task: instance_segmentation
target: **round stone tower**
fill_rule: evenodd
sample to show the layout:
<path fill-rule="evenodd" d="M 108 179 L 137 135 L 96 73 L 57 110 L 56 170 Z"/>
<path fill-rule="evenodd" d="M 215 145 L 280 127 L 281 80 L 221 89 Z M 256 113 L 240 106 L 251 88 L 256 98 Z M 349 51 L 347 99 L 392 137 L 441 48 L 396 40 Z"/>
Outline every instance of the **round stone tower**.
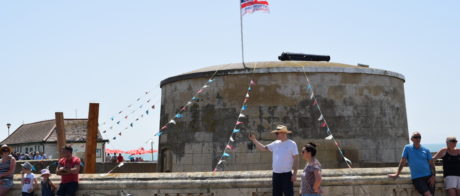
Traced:
<path fill-rule="evenodd" d="M 271 170 L 271 152 L 258 152 L 247 137 L 249 132 L 256 134 L 258 140 L 265 144 L 272 142 L 275 138 L 270 132 L 279 124 L 284 124 L 294 132 L 288 136 L 297 143 L 299 149 L 308 142 L 316 142 L 318 151 L 317 156 L 324 168 L 335 168 L 346 167 L 333 141 L 324 139 L 327 135 L 318 121 L 319 114 L 307 93 L 307 83 L 304 72 L 309 78 L 322 111 L 335 138 L 344 151 L 345 156 L 353 162 L 352 167 L 374 167 L 395 165 L 399 160 L 403 146 L 409 142 L 404 91 L 404 76 L 398 73 L 361 66 L 356 66 L 337 63 L 305 61 L 279 61 L 275 62 L 264 62 L 246 63 L 247 69 L 243 69 L 242 64 L 229 64 L 209 67 L 165 79 L 161 83 L 162 92 L 161 125 L 166 124 L 195 94 L 217 70 L 214 80 L 183 113 L 183 117 L 176 120 L 176 124 L 169 126 L 160 137 L 158 169 L 163 172 L 213 171 L 227 143 L 239 114 L 250 80 L 254 80 L 256 84 L 252 88 L 245 115 L 243 127 L 235 138 L 236 149 L 230 151 L 230 156 L 223 164 L 223 170 Z"/>

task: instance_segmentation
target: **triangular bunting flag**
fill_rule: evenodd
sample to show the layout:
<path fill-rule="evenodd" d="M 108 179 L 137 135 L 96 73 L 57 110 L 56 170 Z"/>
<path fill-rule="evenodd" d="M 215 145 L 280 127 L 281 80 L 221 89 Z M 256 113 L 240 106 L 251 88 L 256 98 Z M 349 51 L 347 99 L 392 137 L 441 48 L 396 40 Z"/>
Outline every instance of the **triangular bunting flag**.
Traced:
<path fill-rule="evenodd" d="M 208 88 L 210 86 L 207 85 L 205 85 L 201 88 Z"/>
<path fill-rule="evenodd" d="M 116 140 L 116 137 L 111 138 L 114 140 Z"/>
<path fill-rule="evenodd" d="M 186 105 L 191 105 L 193 103 L 190 101 L 188 101 Z"/>
<path fill-rule="evenodd" d="M 117 121 L 117 124 L 120 124 L 120 121 Z"/>
<path fill-rule="evenodd" d="M 203 89 L 201 89 L 196 92 L 198 93 L 202 93 L 203 91 Z"/>
<path fill-rule="evenodd" d="M 310 98 L 311 99 L 315 98 L 314 97 L 314 93 L 312 91 Z"/>
<path fill-rule="evenodd" d="M 249 100 L 250 99 L 246 98 L 244 99 L 244 103 L 247 103 Z"/>
<path fill-rule="evenodd" d="M 114 117 L 111 117 L 111 120 L 114 121 Z"/>
<path fill-rule="evenodd" d="M 133 123 L 130 123 L 130 126 L 133 127 Z"/>
<path fill-rule="evenodd" d="M 255 85 L 256 84 L 252 79 L 250 82 L 250 85 Z"/>
<path fill-rule="evenodd" d="M 172 124 L 176 124 L 176 121 L 174 120 L 170 120 L 169 123 Z"/>
<path fill-rule="evenodd" d="M 147 109 L 145 112 L 148 116 L 149 112 Z"/>
<path fill-rule="evenodd" d="M 124 111 L 119 111 L 119 115 L 120 114 Z"/>
<path fill-rule="evenodd" d="M 137 117 L 135 121 L 138 121 L 140 119 L 138 118 Z"/>
<path fill-rule="evenodd" d="M 186 107 L 183 107 L 179 110 L 181 111 L 185 111 L 186 109 Z"/>
<path fill-rule="evenodd" d="M 184 115 L 180 114 L 176 114 L 175 117 L 179 119 L 180 118 L 184 117 Z"/>
<path fill-rule="evenodd" d="M 106 133 L 108 131 L 104 130 L 103 133 Z"/>
<path fill-rule="evenodd" d="M 249 86 L 248 91 L 252 91 L 252 88 L 250 87 Z"/>
<path fill-rule="evenodd" d="M 224 152 L 223 155 L 223 157 L 230 157 L 230 154 Z"/>
<path fill-rule="evenodd" d="M 161 131 L 159 132 L 158 132 L 153 136 L 159 136 L 163 133 Z"/>
<path fill-rule="evenodd" d="M 163 130 L 167 128 L 167 126 L 165 125 L 160 129 Z"/>
<path fill-rule="evenodd" d="M 218 160 L 220 161 L 216 164 L 219 165 L 224 161 L 220 160 Z"/>
<path fill-rule="evenodd" d="M 330 135 L 325 138 L 327 140 L 332 140 L 333 139 L 333 135 Z"/>
<path fill-rule="evenodd" d="M 213 82 L 213 79 L 209 79 L 208 82 L 209 83 Z"/>
<path fill-rule="evenodd" d="M 122 134 L 120 131 L 118 135 L 121 136 Z"/>
<path fill-rule="evenodd" d="M 242 108 L 243 111 L 247 109 L 247 106 L 245 105 L 243 105 Z"/>
<path fill-rule="evenodd" d="M 139 98 L 136 100 L 139 101 L 141 99 Z"/>
<path fill-rule="evenodd" d="M 321 127 L 326 127 L 327 125 L 325 121 L 321 124 Z"/>
<path fill-rule="evenodd" d="M 318 119 L 318 121 L 322 121 L 324 119 L 322 113 Z"/>
<path fill-rule="evenodd" d="M 230 150 L 231 150 L 235 149 L 230 145 L 226 145 L 226 148 Z"/>
<path fill-rule="evenodd" d="M 233 133 L 237 133 L 240 132 L 240 129 L 235 129 L 234 128 Z"/>
<path fill-rule="evenodd" d="M 126 119 L 129 117 L 127 116 L 123 117 Z"/>
<path fill-rule="evenodd" d="M 312 105 L 317 105 L 317 100 L 315 99 Z"/>
<path fill-rule="evenodd" d="M 246 116 L 242 113 L 240 113 L 239 116 L 239 118 L 245 118 Z"/>
<path fill-rule="evenodd" d="M 243 122 L 239 121 L 237 121 L 236 124 L 237 125 L 243 124 Z"/>
<path fill-rule="evenodd" d="M 346 162 L 350 165 L 352 164 L 351 160 L 347 159 L 349 158 L 343 157 Z"/>
<path fill-rule="evenodd" d="M 149 99 L 145 102 L 149 103 L 150 101 L 150 99 Z"/>
<path fill-rule="evenodd" d="M 248 92 L 245 96 L 247 98 L 249 98 L 250 97 Z"/>
<path fill-rule="evenodd" d="M 196 97 L 192 97 L 192 101 L 193 99 L 194 101 L 199 99 Z"/>
<path fill-rule="evenodd" d="M 230 137 L 230 141 L 233 142 L 234 142 L 234 141 L 233 137 Z"/>

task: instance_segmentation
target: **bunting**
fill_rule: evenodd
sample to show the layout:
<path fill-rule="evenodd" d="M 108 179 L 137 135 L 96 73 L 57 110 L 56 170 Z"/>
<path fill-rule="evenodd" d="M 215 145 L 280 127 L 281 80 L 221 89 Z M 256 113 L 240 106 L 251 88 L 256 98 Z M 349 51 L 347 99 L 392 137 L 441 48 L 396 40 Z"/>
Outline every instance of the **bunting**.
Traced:
<path fill-rule="evenodd" d="M 200 89 L 196 91 L 196 92 L 192 97 L 191 99 L 186 102 L 186 104 L 179 108 L 182 108 L 175 114 L 173 118 L 170 119 L 167 123 L 162 126 L 158 132 L 153 135 L 156 136 L 160 136 L 168 129 L 170 125 L 176 125 L 177 123 L 176 119 L 180 119 L 185 117 L 185 115 L 183 114 L 194 102 L 198 102 L 199 101 L 199 97 L 204 91 L 210 87 L 210 84 L 214 82 L 214 77 L 219 70 L 216 70 L 214 73 Z"/>
<path fill-rule="evenodd" d="M 252 87 L 257 84 L 252 80 L 250 80 L 249 85 L 245 94 L 242 106 L 237 118 L 230 136 L 228 141 L 223 150 L 223 154 L 222 155 L 217 162 L 216 166 L 213 170 L 213 172 L 220 171 L 218 170 L 222 168 L 222 164 L 226 161 L 225 160 L 230 158 L 233 151 L 236 147 L 235 146 L 235 141 L 234 137 L 236 134 L 240 134 L 241 128 L 241 127 L 244 123 L 241 119 L 246 117 L 246 116 L 243 112 L 248 108 L 247 103 L 249 100 L 250 95 L 252 88 Z"/>
<path fill-rule="evenodd" d="M 320 122 L 320 128 L 325 128 L 327 136 L 326 138 L 325 136 L 325 140 L 329 140 L 333 141 L 337 148 L 342 158 L 348 167 L 349 168 L 351 168 L 351 164 L 352 164 L 351 160 L 346 157 L 345 156 L 342 149 L 334 137 L 328 124 L 317 100 L 311 83 L 305 71 L 304 67 L 302 67 L 307 83 L 307 94 L 309 94 L 310 99 L 312 102 L 312 106 L 315 106 L 317 110 L 318 110 L 320 115 L 317 120 L 318 121 Z"/>

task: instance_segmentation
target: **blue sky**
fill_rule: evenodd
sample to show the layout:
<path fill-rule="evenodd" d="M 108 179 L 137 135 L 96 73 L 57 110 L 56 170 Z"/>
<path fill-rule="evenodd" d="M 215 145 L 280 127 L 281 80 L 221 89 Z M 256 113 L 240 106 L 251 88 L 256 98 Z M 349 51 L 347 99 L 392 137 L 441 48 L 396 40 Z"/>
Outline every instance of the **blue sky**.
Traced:
<path fill-rule="evenodd" d="M 100 102 L 100 122 L 105 121 L 149 90 L 159 106 L 160 91 L 159 82 L 165 78 L 207 66 L 240 62 L 240 38 L 238 1 L 108 1 L 0 1 L 0 139 L 5 138 L 7 134 L 6 123 L 12 123 L 12 131 L 22 124 L 54 118 L 54 112 L 64 112 L 65 118 L 87 117 L 89 102 Z M 443 143 L 446 136 L 453 135 L 460 136 L 455 123 L 458 117 L 460 94 L 457 86 L 460 82 L 458 75 L 460 70 L 457 57 L 460 50 L 460 1 L 383 1 L 379 2 L 359 1 L 278 1 L 270 1 L 271 14 L 257 13 L 244 16 L 246 61 L 275 61 L 281 52 L 285 51 L 331 55 L 331 61 L 350 64 L 364 63 L 376 68 L 402 73 L 406 78 L 405 89 L 409 130 L 421 130 L 425 143 Z M 159 110 L 139 121 L 108 147 L 130 149 L 149 145 L 145 143 L 159 128 Z"/>

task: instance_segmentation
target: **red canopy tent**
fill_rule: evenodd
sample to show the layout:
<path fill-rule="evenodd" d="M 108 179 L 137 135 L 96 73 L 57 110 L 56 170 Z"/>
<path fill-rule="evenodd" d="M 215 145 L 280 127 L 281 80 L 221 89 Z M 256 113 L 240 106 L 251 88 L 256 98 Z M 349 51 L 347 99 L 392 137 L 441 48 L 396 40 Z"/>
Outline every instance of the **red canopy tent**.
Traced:
<path fill-rule="evenodd" d="M 159 152 L 156 150 L 144 150 L 144 149 L 142 146 L 141 148 L 132 150 L 125 151 L 116 149 L 106 149 L 105 152 L 109 154 L 115 153 L 130 154 L 138 155 L 145 154 L 149 154 Z"/>

